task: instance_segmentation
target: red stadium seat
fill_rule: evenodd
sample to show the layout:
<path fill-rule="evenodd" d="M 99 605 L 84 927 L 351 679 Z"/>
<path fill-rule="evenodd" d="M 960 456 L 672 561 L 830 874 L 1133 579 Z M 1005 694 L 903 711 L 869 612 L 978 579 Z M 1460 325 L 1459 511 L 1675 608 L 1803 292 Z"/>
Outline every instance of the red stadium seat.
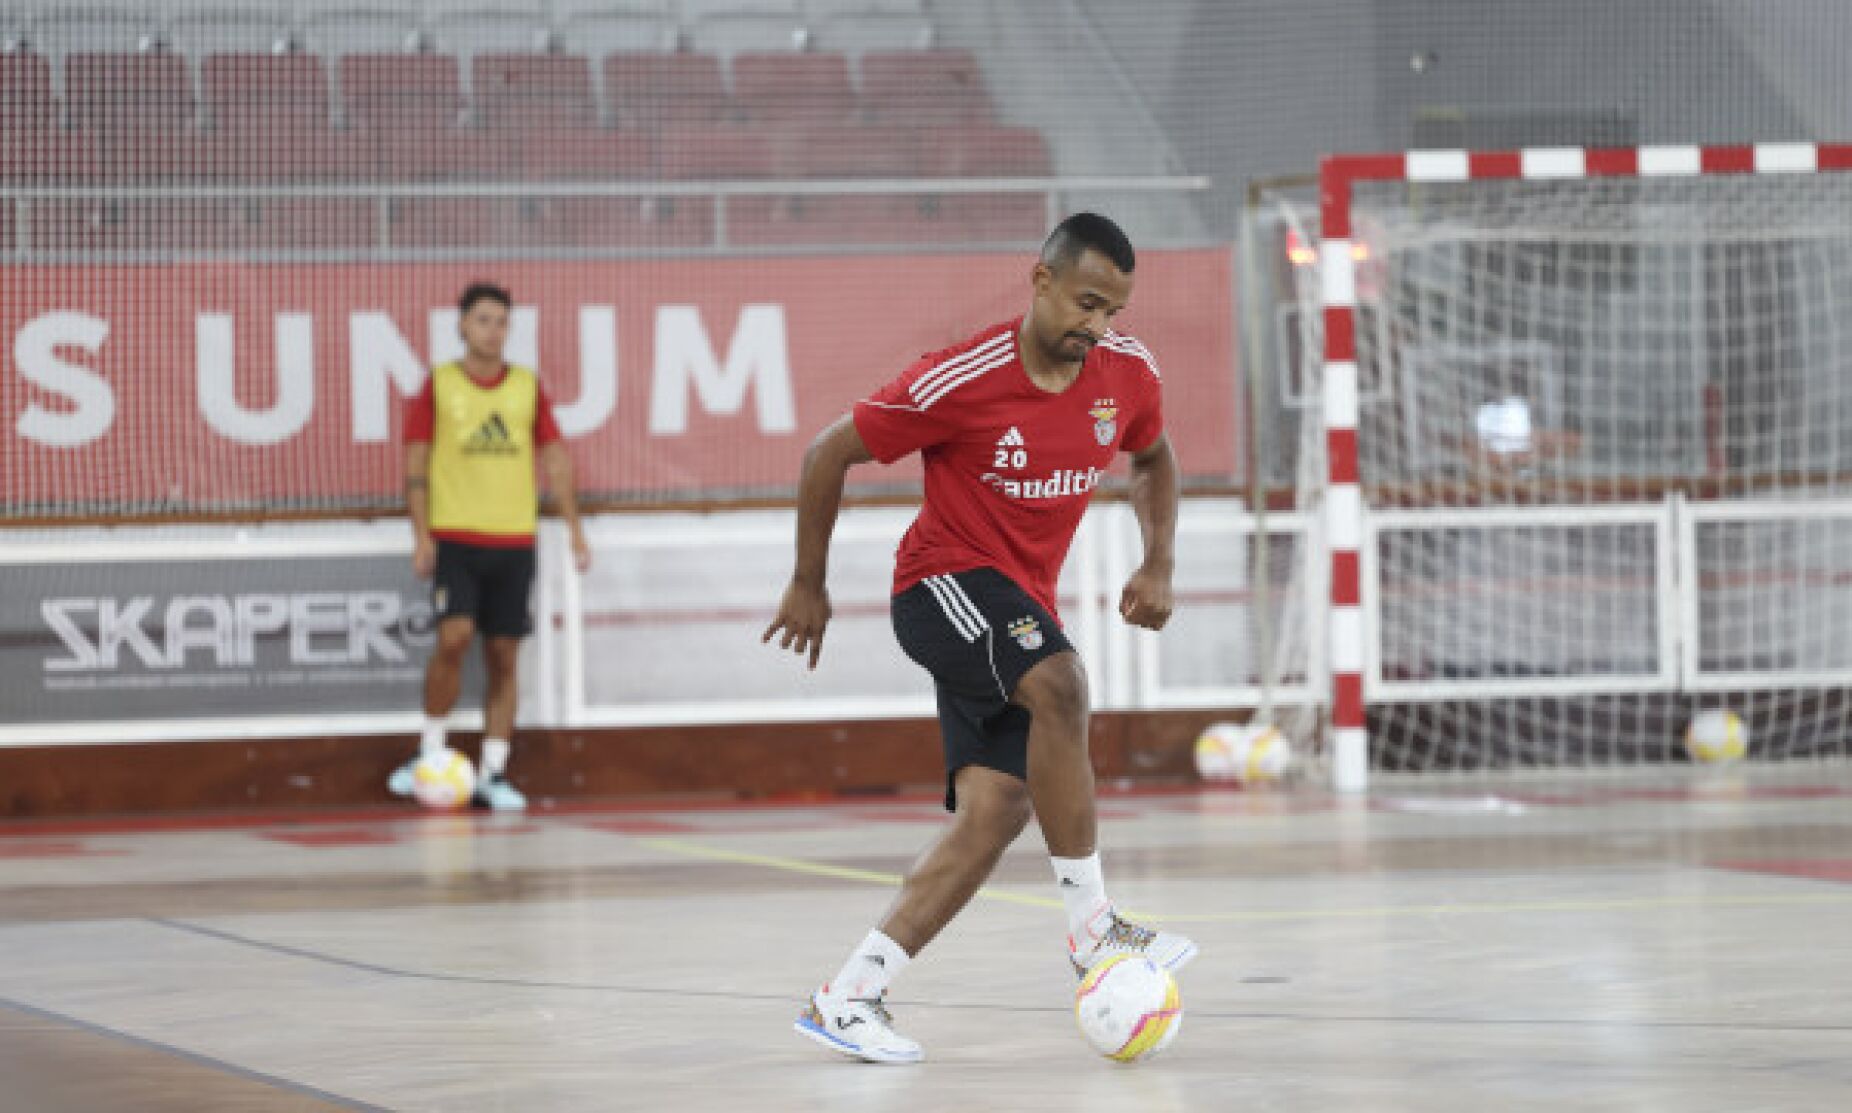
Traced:
<path fill-rule="evenodd" d="M 303 54 L 214 54 L 201 63 L 202 94 L 206 110 L 215 127 L 224 128 L 256 123 L 298 131 L 332 130 L 329 78 L 319 55 Z"/>
<path fill-rule="evenodd" d="M 778 175 L 800 178 L 902 178 L 919 176 L 922 166 L 915 130 L 862 124 L 833 127 L 812 127 L 781 133 L 778 142 Z"/>
<path fill-rule="evenodd" d="M 391 203 L 390 246 L 394 248 L 421 249 L 460 249 L 483 248 L 506 249 L 528 246 L 520 202 L 511 199 L 493 198 L 398 198 Z"/>
<path fill-rule="evenodd" d="M 208 176 L 215 181 L 259 184 L 332 183 L 373 180 L 378 176 L 376 140 L 371 134 L 329 131 L 323 124 L 312 125 L 235 116 L 215 129 L 210 139 L 206 161 Z"/>
<path fill-rule="evenodd" d="M 609 55 L 604 62 L 605 94 L 615 120 L 627 126 L 678 126 L 686 124 L 711 124 L 727 119 L 734 111 L 723 84 L 719 59 L 713 55 L 686 54 L 625 53 Z"/>
<path fill-rule="evenodd" d="M 659 140 L 658 160 L 660 176 L 669 180 L 750 179 L 773 177 L 776 171 L 773 140 L 762 129 L 736 125 L 680 127 L 664 131 Z"/>
<path fill-rule="evenodd" d="M 629 129 L 613 131 L 594 127 L 557 127 L 523 130 L 520 134 L 521 148 L 518 157 L 523 177 L 527 180 L 598 181 L 616 179 L 646 179 L 654 176 L 656 168 L 655 144 L 649 134 Z"/>
<path fill-rule="evenodd" d="M 854 118 L 858 109 L 849 78 L 847 57 L 837 54 L 743 53 L 731 60 L 735 101 L 749 119 L 762 122 L 806 125 L 839 124 Z"/>
<path fill-rule="evenodd" d="M 43 55 L 24 53 L 0 54 L 0 129 L 22 129 L 47 128 L 58 123 L 49 62 Z"/>
<path fill-rule="evenodd" d="M 251 251 L 328 251 L 365 252 L 378 244 L 378 201 L 357 198 L 299 199 L 252 200 L 235 208 L 229 233 L 237 249 Z"/>
<path fill-rule="evenodd" d="M 340 59 L 340 87 L 349 127 L 414 126 L 442 129 L 459 125 L 464 107 L 457 60 L 454 56 L 437 54 L 355 54 Z"/>
<path fill-rule="evenodd" d="M 66 131 L 52 124 L 17 127 L 8 125 L 0 126 L 0 181 L 13 185 L 81 184 L 95 181 L 101 172 L 101 159 L 96 138 L 92 133 Z"/>
<path fill-rule="evenodd" d="M 459 128 L 445 128 L 426 122 L 399 120 L 368 129 L 378 179 L 395 182 L 478 181 L 505 180 L 520 176 L 514 147 L 505 136 Z"/>
<path fill-rule="evenodd" d="M 568 54 L 489 54 L 475 57 L 472 63 L 472 97 L 477 125 L 487 128 L 545 128 L 590 127 L 597 122 L 590 70 L 585 57 Z"/>
<path fill-rule="evenodd" d="M 237 203 L 218 199 L 124 200 L 65 199 L 36 202 L 31 212 L 32 246 L 41 252 L 222 251 L 235 247 L 233 217 Z"/>
<path fill-rule="evenodd" d="M 925 124 L 984 121 L 994 118 L 994 112 L 981 69 L 970 52 L 959 50 L 938 51 L 880 52 L 865 54 L 860 61 L 863 102 L 878 119 Z"/>
<path fill-rule="evenodd" d="M 729 201 L 727 229 L 731 246 L 830 246 L 914 244 L 933 241 L 933 225 L 923 217 L 914 197 L 887 195 L 840 196 L 741 197 Z"/>
<path fill-rule="evenodd" d="M 701 248 L 714 243 L 714 203 L 710 198 L 680 197 L 590 197 L 548 199 L 543 203 L 536 243 L 559 248 L 659 250 Z"/>
<path fill-rule="evenodd" d="M 928 129 L 921 135 L 922 171 L 929 176 L 974 177 L 1044 177 L 1052 172 L 1052 163 L 1045 139 L 1034 129 L 985 124 Z"/>
<path fill-rule="evenodd" d="M 195 112 L 186 60 L 178 55 L 162 53 L 109 53 L 101 54 L 73 54 L 64 60 L 69 125 L 88 130 L 183 130 L 194 121 Z"/>

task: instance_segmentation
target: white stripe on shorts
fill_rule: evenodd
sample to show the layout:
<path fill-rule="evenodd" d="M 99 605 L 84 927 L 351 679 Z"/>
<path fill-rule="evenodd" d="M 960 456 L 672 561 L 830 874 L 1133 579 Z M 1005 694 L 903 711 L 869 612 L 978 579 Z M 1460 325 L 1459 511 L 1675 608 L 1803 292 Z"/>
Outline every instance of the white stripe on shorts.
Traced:
<path fill-rule="evenodd" d="M 988 625 L 981 614 L 972 604 L 957 583 L 948 576 L 934 576 L 922 581 L 934 595 L 946 615 L 960 635 L 968 642 L 974 641 L 985 632 Z"/>

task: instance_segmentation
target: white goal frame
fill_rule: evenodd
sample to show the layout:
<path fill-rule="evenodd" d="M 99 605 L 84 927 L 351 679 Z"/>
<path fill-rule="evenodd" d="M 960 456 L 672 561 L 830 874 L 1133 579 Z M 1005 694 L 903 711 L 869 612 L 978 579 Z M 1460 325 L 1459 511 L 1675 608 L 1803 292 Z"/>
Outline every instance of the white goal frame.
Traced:
<path fill-rule="evenodd" d="M 1357 289 L 1352 224 L 1352 191 L 1359 182 L 1457 183 L 1478 180 L 1529 180 L 1811 174 L 1852 170 L 1852 144 L 1775 143 L 1737 146 L 1660 145 L 1629 148 L 1546 147 L 1508 151 L 1428 150 L 1381 154 L 1342 154 L 1325 157 L 1320 168 L 1320 278 L 1323 308 L 1323 411 L 1327 464 L 1323 507 L 1330 591 L 1326 615 L 1333 781 L 1339 792 L 1364 792 L 1368 783 L 1367 701 L 1385 694 L 1374 660 L 1376 652 L 1365 596 L 1366 556 L 1375 543 L 1360 485 L 1357 433 L 1359 404 L 1356 328 Z M 1695 636 L 1689 636 L 1674 658 L 1661 658 L 1659 673 L 1675 662 L 1681 679 L 1691 688 L 1721 688 L 1743 679 L 1770 686 L 1845 681 L 1837 672 L 1699 676 Z M 1683 516 L 1675 548 L 1683 554 L 1694 539 L 1695 521 L 1714 514 L 1795 514 L 1795 509 L 1753 510 L 1738 508 Z M 1662 640 L 1675 623 L 1695 635 L 1696 603 L 1688 581 L 1675 608 L 1660 625 Z M 1663 550 L 1654 565 L 1665 566 Z M 1576 691 L 1592 690 L 1579 682 Z"/>

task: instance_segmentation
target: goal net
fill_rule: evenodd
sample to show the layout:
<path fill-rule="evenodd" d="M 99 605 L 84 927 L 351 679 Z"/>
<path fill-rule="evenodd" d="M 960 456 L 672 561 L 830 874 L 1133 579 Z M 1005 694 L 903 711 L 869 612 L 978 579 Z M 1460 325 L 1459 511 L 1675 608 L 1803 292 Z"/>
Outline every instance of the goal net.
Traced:
<path fill-rule="evenodd" d="M 1729 709 L 1745 723 L 1753 760 L 1844 757 L 1852 663 L 1852 195 L 1846 149 L 1797 145 L 1740 149 L 1538 150 L 1497 154 L 1440 151 L 1327 160 L 1318 211 L 1292 215 L 1321 234 L 1319 254 L 1298 253 L 1300 345 L 1324 421 L 1311 451 L 1324 457 L 1301 501 L 1320 510 L 1329 554 L 1331 709 L 1342 783 L 1346 736 L 1375 771 L 1612 767 L 1686 761 L 1685 726 L 1699 709 Z"/>

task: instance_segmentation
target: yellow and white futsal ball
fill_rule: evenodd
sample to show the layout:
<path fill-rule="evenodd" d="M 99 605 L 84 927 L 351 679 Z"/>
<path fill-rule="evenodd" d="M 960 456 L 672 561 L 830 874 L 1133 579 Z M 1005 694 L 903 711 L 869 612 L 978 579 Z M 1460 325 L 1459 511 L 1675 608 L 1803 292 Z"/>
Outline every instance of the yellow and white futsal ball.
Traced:
<path fill-rule="evenodd" d="M 1684 741 L 1687 752 L 1694 762 L 1705 764 L 1733 762 L 1744 757 L 1749 746 L 1746 726 L 1735 712 L 1725 709 L 1705 709 L 1694 716 L 1687 728 Z"/>
<path fill-rule="evenodd" d="M 1275 782 L 1284 775 L 1291 762 L 1291 746 L 1285 735 L 1273 723 L 1257 721 L 1246 724 L 1216 723 L 1206 728 L 1196 740 L 1194 754 L 1196 768 L 1203 780 L 1213 782 L 1231 782 L 1249 785 Z"/>
<path fill-rule="evenodd" d="M 454 749 L 446 747 L 434 756 L 420 758 L 414 767 L 413 795 L 422 805 L 435 810 L 453 810 L 470 802 L 476 783 L 475 770 L 468 757 Z"/>
<path fill-rule="evenodd" d="M 1182 1009 L 1178 987 L 1170 973 L 1142 954 L 1120 954 L 1105 959 L 1088 970 L 1076 994 L 1075 1007 L 1076 1021 L 1089 1044 L 1100 1054 L 1120 1062 L 1130 1062 L 1155 1054 L 1173 1042 L 1182 1025 Z"/>

